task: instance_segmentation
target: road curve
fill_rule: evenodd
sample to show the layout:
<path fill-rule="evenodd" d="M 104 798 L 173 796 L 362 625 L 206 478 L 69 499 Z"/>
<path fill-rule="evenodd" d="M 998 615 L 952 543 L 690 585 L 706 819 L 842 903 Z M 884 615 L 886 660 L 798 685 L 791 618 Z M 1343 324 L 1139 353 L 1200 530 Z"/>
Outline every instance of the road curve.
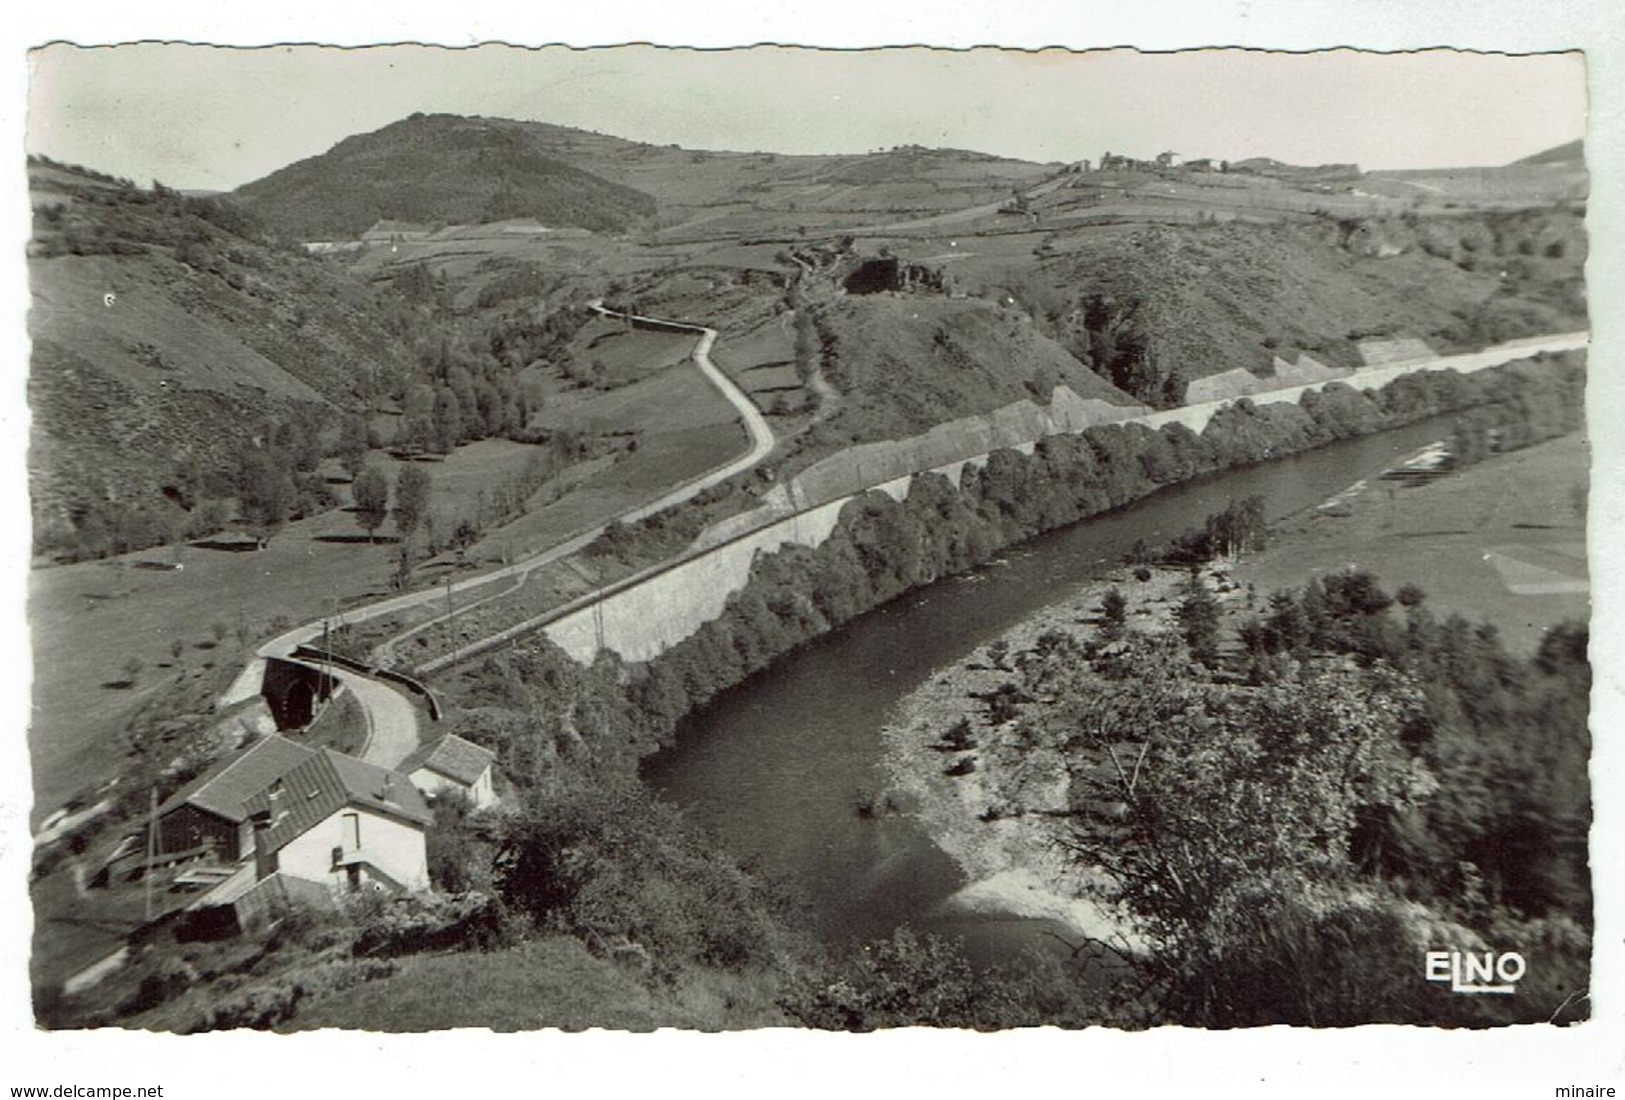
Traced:
<path fill-rule="evenodd" d="M 751 448 L 738 458 L 668 493 L 654 501 L 621 515 L 620 522 L 634 522 L 686 501 L 703 491 L 757 465 L 770 453 L 776 444 L 776 440 L 763 415 L 742 389 L 711 362 L 710 352 L 718 336 L 716 329 L 611 311 L 594 301 L 592 308 L 603 315 L 621 317 L 669 328 L 679 328 L 701 333 L 692 357 L 698 367 L 740 414 L 751 440 Z"/>
<path fill-rule="evenodd" d="M 757 465 L 770 453 L 777 442 L 764 417 L 747 395 L 712 362 L 710 354 L 718 335 L 715 329 L 688 323 L 620 313 L 604 307 L 601 300 L 593 300 L 588 306 L 601 315 L 694 332 L 700 335 L 692 356 L 697 366 L 739 413 L 752 443 L 744 454 L 659 497 L 508 566 L 466 577 L 449 585 L 452 595 L 507 577 L 521 578 L 536 569 L 579 552 L 602 535 L 611 522 L 632 523 L 693 498 L 705 490 Z M 392 688 L 353 673 L 343 673 L 340 677 L 355 690 L 374 730 L 365 758 L 378 763 L 393 752 L 405 735 L 412 739 L 392 763 L 398 763 L 416 743 L 416 714 L 406 700 Z M 315 620 L 289 630 L 257 646 L 256 655 L 221 699 L 224 706 L 258 695 L 265 658 L 288 658 L 296 647 L 312 643 L 323 633 L 324 620 Z M 447 588 L 443 585 L 344 610 L 342 622 L 362 622 L 447 597 Z M 385 699 L 394 699 L 405 712 L 398 710 Z M 439 618 L 418 625 L 415 630 L 429 626 Z M 371 741 L 378 740 L 380 747 L 372 750 Z"/>
<path fill-rule="evenodd" d="M 404 695 L 384 683 L 341 668 L 323 666 L 325 671 L 334 676 L 350 690 L 363 710 L 368 728 L 368 734 L 359 754 L 363 760 L 388 768 L 394 768 L 419 745 L 417 712 Z"/>

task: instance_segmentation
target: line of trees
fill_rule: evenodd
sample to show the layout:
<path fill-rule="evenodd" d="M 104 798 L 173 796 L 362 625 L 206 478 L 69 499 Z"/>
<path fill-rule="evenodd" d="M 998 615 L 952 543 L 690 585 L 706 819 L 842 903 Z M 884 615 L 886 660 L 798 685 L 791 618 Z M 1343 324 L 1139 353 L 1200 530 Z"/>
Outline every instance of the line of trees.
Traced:
<path fill-rule="evenodd" d="M 940 474 L 919 475 L 903 502 L 876 491 L 848 503 L 832 536 L 815 549 L 792 544 L 756 560 L 748 586 L 731 597 L 723 614 L 652 661 L 628 668 L 607 651 L 586 671 L 541 635 L 487 658 L 473 674 L 482 691 L 501 699 L 513 681 L 549 685 L 546 704 L 527 694 L 527 706 L 549 714 L 587 743 L 634 760 L 668 738 L 683 716 L 794 648 L 915 587 L 974 568 L 1016 541 L 1138 500 L 1163 484 L 1303 450 L 1343 438 L 1481 405 L 1531 441 L 1573 430 L 1582 420 L 1585 369 L 1580 356 L 1559 356 L 1463 376 L 1444 371 L 1404 377 L 1373 393 L 1337 386 L 1307 396 L 1302 405 L 1255 407 L 1244 401 L 1216 416 L 1201 436 L 1178 424 L 1156 431 L 1137 425 L 1108 425 L 1041 440 L 1030 457 L 1012 450 L 995 452 L 982 470 L 967 469 L 957 487 Z M 537 767 L 531 749 L 504 737 L 504 767 Z"/>
<path fill-rule="evenodd" d="M 1506 823 L 1528 830 L 1524 813 L 1575 796 L 1461 823 L 1478 789 L 1462 783 L 1448 801 L 1428 803 L 1426 777 L 1417 771 L 1418 720 L 1434 703 L 1430 693 L 1358 668 L 1307 672 L 1324 691 L 1265 673 L 1225 712 L 1219 757 L 1200 760 L 1171 741 L 1146 795 L 1202 795 L 1146 837 L 1184 860 L 1178 825 L 1209 804 L 1265 833 L 1258 842 L 1209 848 L 1212 899 L 1168 895 L 1160 925 L 1191 951 L 1165 956 L 1160 970 L 1135 972 L 1151 984 L 1107 1000 L 1081 991 L 1074 963 L 1034 963 L 1029 970 L 974 975 L 949 946 L 903 932 L 861 954 L 793 969 L 778 998 L 781 1009 L 808 1026 L 858 1029 L 926 1022 L 951 1026 L 1178 1022 L 1217 1024 L 1289 1019 L 1325 1025 L 1387 1018 L 1482 1024 L 1477 1005 L 1441 1005 L 1414 972 L 1414 952 L 1393 950 L 1416 930 L 1396 896 L 1438 903 L 1465 883 L 1469 907 L 1447 913 L 1488 935 L 1520 935 L 1554 953 L 1551 982 L 1538 989 L 1543 1002 L 1584 956 L 1585 931 L 1569 892 L 1514 905 L 1513 887 L 1538 860 L 1459 866 L 1463 852 L 1487 857 Z M 509 833 L 499 880 L 511 903 L 610 951 L 639 949 L 719 961 L 763 958 L 769 920 L 755 901 L 742 907 L 744 927 L 724 926 L 754 946 L 719 945 L 711 934 L 685 941 L 707 914 L 673 884 L 654 893 L 629 888 L 608 821 L 629 810 L 579 795 L 582 782 L 606 789 L 669 736 L 680 717 L 788 649 L 918 584 L 981 563 L 1006 544 L 1043 527 L 1116 506 L 1156 488 L 1148 471 L 1200 471 L 1222 456 L 1342 435 L 1351 423 L 1395 424 L 1483 401 L 1500 401 L 1502 426 L 1531 427 L 1528 439 L 1577 424 L 1584 368 L 1567 360 L 1367 395 L 1332 396 L 1312 415 L 1246 413 L 1202 435 L 1115 427 L 1044 442 L 1031 457 L 1004 451 L 956 488 L 940 477 L 921 476 L 904 502 L 873 493 L 849 505 L 832 537 L 816 550 L 792 545 L 757 560 L 748 589 L 732 598 L 724 615 L 655 660 L 629 668 L 611 652 L 583 667 L 541 634 L 490 656 L 465 676 L 465 735 L 496 750 L 505 775 L 544 794 L 522 827 Z M 1522 707 L 1545 705 L 1552 723 L 1572 722 L 1582 701 L 1584 638 L 1561 630 L 1530 668 Z M 1310 599 L 1337 611 L 1303 616 L 1323 625 L 1304 642 L 1310 665 L 1363 636 L 1351 627 L 1396 602 L 1356 579 Z M 1191 737 L 1212 735 L 1205 674 L 1176 637 L 1182 656 L 1160 684 Z M 1406 839 L 1413 874 L 1379 905 L 1363 905 L 1354 893 L 1316 909 L 1315 883 L 1365 884 L 1399 872 L 1391 854 Z M 578 846 L 601 854 L 584 880 L 576 863 L 554 895 L 531 897 L 526 860 L 558 861 Z M 1510 675 L 1506 657 L 1484 642 L 1452 699 L 1494 706 L 1482 678 Z M 1117 658 L 1127 705 L 1145 694 L 1133 632 Z M 1015 693 L 1008 718 L 1064 682 L 1022 654 L 1011 666 L 1044 679 L 1043 689 Z M 1272 815 L 1250 810 L 1262 797 L 1295 798 L 1291 829 L 1271 831 Z M 1487 741 L 1465 766 L 1503 779 L 1512 773 L 1495 755 L 1506 747 Z M 1431 651 L 1442 661 L 1465 645 L 1458 626 Z M 1429 845 L 1417 840 L 1418 814 L 1440 813 Z M 617 898 L 614 916 L 592 917 L 584 902 Z M 1360 946 L 1327 961 L 1326 937 Z M 1570 784 L 1579 750 L 1551 771 Z M 1542 852 L 1545 841 L 1525 830 L 1526 852 Z M 1426 597 L 1409 589 L 1399 607 L 1414 608 Z M 1076 655 L 1052 646 L 1054 659 L 1070 668 Z M 1445 754 L 1436 763 L 1441 782 L 1454 775 Z M 1552 406 L 1537 395 L 1550 389 L 1567 396 Z M 1141 896 L 1159 897 L 1147 877 Z"/>

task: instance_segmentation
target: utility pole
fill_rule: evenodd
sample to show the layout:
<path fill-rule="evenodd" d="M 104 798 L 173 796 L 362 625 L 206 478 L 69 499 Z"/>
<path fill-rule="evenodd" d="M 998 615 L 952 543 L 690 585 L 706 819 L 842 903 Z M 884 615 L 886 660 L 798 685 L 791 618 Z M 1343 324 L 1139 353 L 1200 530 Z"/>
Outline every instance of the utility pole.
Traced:
<path fill-rule="evenodd" d="M 447 611 L 449 628 L 453 639 L 453 645 L 455 649 L 455 608 L 453 600 L 453 579 L 449 576 L 445 580 L 446 590 Z"/>
<path fill-rule="evenodd" d="M 147 924 L 153 920 L 153 904 L 152 877 L 154 872 L 157 852 L 157 789 L 154 787 L 149 790 L 149 815 L 143 875 L 144 899 L 144 917 Z"/>

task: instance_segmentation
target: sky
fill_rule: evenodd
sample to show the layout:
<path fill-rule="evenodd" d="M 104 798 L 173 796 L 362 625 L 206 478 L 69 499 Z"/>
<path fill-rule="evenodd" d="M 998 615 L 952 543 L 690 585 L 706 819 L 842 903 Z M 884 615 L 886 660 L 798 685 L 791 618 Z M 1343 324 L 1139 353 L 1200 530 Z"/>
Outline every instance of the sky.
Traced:
<path fill-rule="evenodd" d="M 55 44 L 30 53 L 28 150 L 146 182 L 154 179 L 181 188 L 229 189 L 421 110 L 553 122 L 648 142 L 697 148 L 798 153 L 860 152 L 903 144 L 956 147 L 1037 161 L 1092 159 L 1107 150 L 1146 158 L 1164 150 L 1233 160 L 1265 155 L 1293 163 L 1355 162 L 1368 169 L 1501 164 L 1583 136 L 1586 116 L 1586 64 L 1580 52 L 1512 56 L 1439 50 L 1392 54 L 1339 50 L 1302 54 L 1233 50 L 1171 52 L 895 48 L 857 51 L 767 47 L 707 51 L 637 46 L 585 49 L 271 46 L 253 49 L 157 43 L 93 48 Z"/>

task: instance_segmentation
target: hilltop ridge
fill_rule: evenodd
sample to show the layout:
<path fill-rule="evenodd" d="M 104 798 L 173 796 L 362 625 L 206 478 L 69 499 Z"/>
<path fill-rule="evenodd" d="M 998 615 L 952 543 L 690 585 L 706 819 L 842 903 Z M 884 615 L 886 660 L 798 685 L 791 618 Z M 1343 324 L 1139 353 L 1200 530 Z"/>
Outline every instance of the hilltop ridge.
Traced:
<path fill-rule="evenodd" d="M 553 144 L 533 131 L 495 120 L 441 115 L 416 115 L 376 131 L 346 138 L 325 153 L 295 163 L 232 192 L 234 201 L 291 238 L 308 241 L 356 237 L 381 219 L 444 224 L 490 222 L 531 216 L 545 223 L 619 233 L 655 213 L 655 199 L 635 189 L 612 182 L 548 154 Z"/>

